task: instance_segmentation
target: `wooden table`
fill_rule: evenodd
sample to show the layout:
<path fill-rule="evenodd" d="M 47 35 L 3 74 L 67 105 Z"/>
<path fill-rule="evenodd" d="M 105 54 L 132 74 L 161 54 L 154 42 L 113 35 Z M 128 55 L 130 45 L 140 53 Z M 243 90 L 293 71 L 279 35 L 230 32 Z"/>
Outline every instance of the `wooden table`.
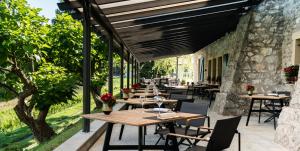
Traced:
<path fill-rule="evenodd" d="M 249 100 L 251 101 L 249 110 L 246 124 L 247 127 L 250 119 L 250 117 L 252 112 L 259 112 L 259 121 L 260 123 L 260 118 L 261 112 L 270 112 L 269 110 L 265 110 L 261 109 L 263 99 L 264 100 L 268 100 L 272 102 L 273 106 L 271 114 L 276 115 L 276 112 L 281 112 L 277 110 L 275 110 L 274 103 L 276 101 L 280 101 L 281 103 L 281 107 L 283 107 L 283 101 L 290 98 L 289 96 L 269 96 L 262 94 L 256 94 L 254 95 L 250 95 L 252 96 L 246 95 L 240 95 L 240 98 L 244 99 Z M 255 102 L 256 101 L 260 101 L 260 108 L 259 110 L 255 110 L 253 109 L 253 105 Z M 276 128 L 276 120 L 274 116 L 274 128 Z"/>
<path fill-rule="evenodd" d="M 144 139 L 143 134 L 143 127 L 150 125 L 158 124 L 162 123 L 166 123 L 171 133 L 175 133 L 174 124 L 175 121 L 180 120 L 186 120 L 192 118 L 201 118 L 205 116 L 203 116 L 198 114 L 182 113 L 176 113 L 176 117 L 171 118 L 167 119 L 158 119 L 156 113 L 143 111 L 143 109 L 139 109 L 135 110 L 132 110 L 114 111 L 109 115 L 105 115 L 102 113 L 98 113 L 82 115 L 82 117 L 89 119 L 100 120 L 108 122 L 108 126 L 106 130 L 106 134 L 104 142 L 103 151 L 114 150 L 137 150 L 141 151 L 144 149 L 150 150 L 165 149 L 165 145 L 145 145 L 143 139 Z M 115 124 L 124 124 L 138 127 L 138 145 L 110 145 L 111 133 L 112 133 L 113 125 Z M 167 148 L 175 151 L 179 151 L 176 137 L 172 137 L 172 143 L 173 141 L 171 148 Z"/>
<path fill-rule="evenodd" d="M 131 98 L 127 100 L 122 99 L 118 99 L 117 102 L 118 103 L 125 103 L 131 105 L 142 105 L 141 98 Z M 156 104 L 156 101 L 154 99 L 150 98 L 146 98 L 144 99 L 145 101 L 144 100 L 143 105 L 151 105 Z M 177 100 L 171 99 L 167 99 L 162 101 L 164 102 L 162 103 L 166 103 L 168 104 L 173 103 L 177 103 Z"/>
<path fill-rule="evenodd" d="M 135 97 L 145 96 L 146 97 L 152 97 L 156 96 L 152 93 L 133 93 L 132 95 Z M 157 95 L 162 96 L 166 97 L 170 95 L 167 93 L 160 93 Z"/>

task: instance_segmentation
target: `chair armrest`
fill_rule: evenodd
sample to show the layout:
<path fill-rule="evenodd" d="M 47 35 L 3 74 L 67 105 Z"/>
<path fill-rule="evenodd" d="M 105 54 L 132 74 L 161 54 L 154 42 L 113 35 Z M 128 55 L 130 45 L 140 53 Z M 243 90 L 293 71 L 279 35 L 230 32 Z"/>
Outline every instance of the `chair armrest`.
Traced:
<path fill-rule="evenodd" d="M 167 136 L 171 136 L 184 138 L 197 140 L 201 141 L 205 141 L 208 142 L 209 140 L 209 138 L 203 138 L 190 136 L 178 134 L 173 133 L 169 133 L 168 135 L 167 133 Z"/>
<path fill-rule="evenodd" d="M 194 120 L 197 120 L 203 118 L 207 118 L 205 117 L 198 117 L 196 118 L 190 118 L 186 120 L 186 125 L 189 125 L 190 122 Z"/>
<path fill-rule="evenodd" d="M 200 129 L 213 130 L 215 129 L 213 129 L 205 126 L 201 126 Z"/>

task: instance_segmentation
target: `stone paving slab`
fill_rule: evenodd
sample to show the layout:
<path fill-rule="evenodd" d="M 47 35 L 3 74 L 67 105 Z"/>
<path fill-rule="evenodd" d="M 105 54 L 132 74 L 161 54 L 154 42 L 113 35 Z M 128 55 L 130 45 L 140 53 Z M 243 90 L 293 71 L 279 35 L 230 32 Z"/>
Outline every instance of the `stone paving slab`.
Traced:
<path fill-rule="evenodd" d="M 239 126 L 239 130 L 241 133 L 242 151 L 266 151 L 264 150 L 273 151 L 288 151 L 280 145 L 275 143 L 274 140 L 275 131 L 273 127 L 273 123 L 258 123 L 258 117 L 251 117 L 248 128 L 245 125 L 246 121 L 246 117 L 243 117 L 241 121 Z M 115 125 L 113 131 L 111 140 L 111 144 L 133 144 L 133 145 L 137 144 L 138 131 L 137 127 L 129 126 L 125 126 L 123 138 L 120 142 L 118 138 L 120 130 L 120 125 Z M 155 126 L 148 126 L 147 129 L 146 144 L 155 144 L 155 143 L 159 137 L 158 135 L 153 135 Z M 104 139 L 104 134 L 93 146 L 89 151 L 96 151 L 102 150 L 102 147 Z M 210 113 L 212 126 L 213 127 L 217 119 L 228 118 L 224 116 L 218 115 L 214 113 Z M 238 149 L 237 136 L 235 136 L 230 148 L 226 151 L 237 151 Z M 181 144 L 180 149 L 182 151 L 187 148 Z M 205 143 L 200 143 L 197 145 L 205 145 Z M 164 144 L 164 141 L 161 141 L 160 144 Z M 263 116 L 262 121 L 265 120 Z"/>

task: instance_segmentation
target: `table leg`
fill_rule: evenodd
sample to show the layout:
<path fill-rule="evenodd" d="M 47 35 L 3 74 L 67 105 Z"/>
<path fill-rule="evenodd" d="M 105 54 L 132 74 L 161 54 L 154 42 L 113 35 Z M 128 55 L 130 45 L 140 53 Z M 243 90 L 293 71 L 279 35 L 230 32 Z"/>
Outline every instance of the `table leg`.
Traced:
<path fill-rule="evenodd" d="M 147 134 L 147 127 L 145 125 L 144 127 L 143 139 L 143 143 L 145 146 L 145 139 L 146 141 L 145 137 Z"/>
<path fill-rule="evenodd" d="M 261 114 L 262 104 L 262 100 L 260 100 L 260 104 L 259 113 L 259 117 L 258 122 L 260 123 Z"/>
<path fill-rule="evenodd" d="M 122 123 L 119 136 L 119 140 L 123 139 L 122 138 L 123 133 L 125 125 L 123 124 Z M 129 109 L 129 105 L 127 103 L 126 106 L 124 110 L 128 110 Z"/>
<path fill-rule="evenodd" d="M 109 142 L 110 144 L 111 135 L 113 127 L 113 123 L 108 123 L 108 124 L 107 128 L 104 142 L 103 151 L 108 151 L 109 149 L 109 145 L 110 147 Z"/>
<path fill-rule="evenodd" d="M 209 92 L 209 99 L 210 103 L 209 101 L 209 107 L 211 107 L 211 105 L 213 98 L 213 92 Z"/>
<path fill-rule="evenodd" d="M 143 137 L 143 127 L 141 126 L 139 126 L 139 130 L 138 139 L 138 150 L 140 151 L 144 150 L 142 148 L 143 144 L 144 140 L 143 142 L 144 135 Z"/>
<path fill-rule="evenodd" d="M 171 151 L 179 151 L 177 139 L 175 136 L 170 136 L 170 138 L 172 141 L 172 146 L 173 150 Z M 168 123 L 168 126 L 170 133 L 175 133 L 174 123 L 173 122 L 169 122 L 171 123 Z"/>
<path fill-rule="evenodd" d="M 274 118 L 273 121 L 274 119 L 274 129 L 276 129 L 276 114 L 274 101 L 272 101 L 272 107 L 273 105 L 272 110 Z"/>
<path fill-rule="evenodd" d="M 251 102 L 249 110 L 247 119 L 246 126 L 248 126 L 249 121 L 251 114 L 254 102 L 253 98 L 252 100 L 251 98 Z"/>

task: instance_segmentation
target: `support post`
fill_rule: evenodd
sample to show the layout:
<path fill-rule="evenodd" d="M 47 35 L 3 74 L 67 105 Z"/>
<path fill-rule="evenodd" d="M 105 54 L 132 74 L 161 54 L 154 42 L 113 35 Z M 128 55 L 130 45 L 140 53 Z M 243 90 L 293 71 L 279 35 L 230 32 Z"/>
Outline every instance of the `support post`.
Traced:
<path fill-rule="evenodd" d="M 132 64 L 131 75 L 131 84 L 134 84 L 134 57 L 133 55 L 131 59 L 133 60 L 131 60 Z"/>
<path fill-rule="evenodd" d="M 135 83 L 137 83 L 137 61 L 135 59 Z"/>
<path fill-rule="evenodd" d="M 123 78 L 124 72 L 124 47 L 125 46 L 121 45 L 121 57 L 120 55 L 121 59 L 121 62 L 120 65 L 121 63 L 120 67 L 121 65 L 120 70 L 121 70 L 120 73 L 120 94 L 122 99 L 123 97 L 122 89 L 124 88 L 124 76 Z"/>
<path fill-rule="evenodd" d="M 113 96 L 113 36 L 111 30 L 109 33 L 109 50 L 108 55 L 109 69 L 108 84 L 108 92 L 112 94 Z"/>
<path fill-rule="evenodd" d="M 179 67 L 178 63 L 179 65 L 179 60 L 178 62 L 179 58 L 177 56 L 176 59 L 176 80 L 178 80 L 178 65 Z"/>
<path fill-rule="evenodd" d="M 127 62 L 127 88 L 130 88 L 130 54 L 128 51 Z"/>
<path fill-rule="evenodd" d="M 83 3 L 83 11 L 84 15 L 83 20 L 83 114 L 89 114 L 90 112 L 90 93 L 91 75 L 91 62 L 90 58 L 91 44 L 91 30 L 90 17 L 91 5 L 90 0 L 85 0 Z M 84 118 L 83 121 L 83 132 L 89 132 L 90 130 L 90 120 Z"/>
<path fill-rule="evenodd" d="M 140 82 L 140 65 L 137 61 L 137 82 Z"/>

